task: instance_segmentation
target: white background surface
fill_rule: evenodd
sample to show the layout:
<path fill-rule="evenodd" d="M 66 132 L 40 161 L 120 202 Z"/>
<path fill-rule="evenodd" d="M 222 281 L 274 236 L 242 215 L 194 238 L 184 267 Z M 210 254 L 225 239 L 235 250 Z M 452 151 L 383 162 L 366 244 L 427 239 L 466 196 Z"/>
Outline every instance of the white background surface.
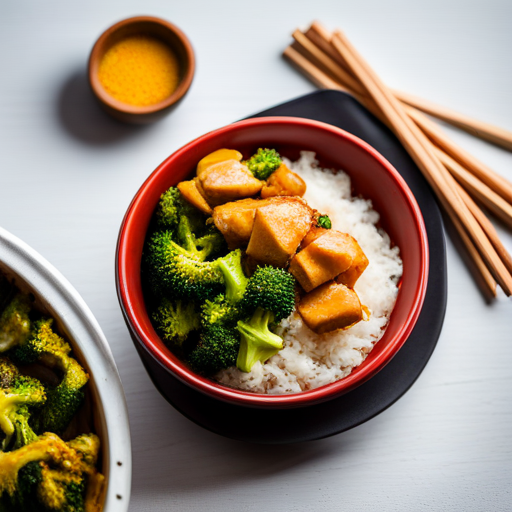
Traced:
<path fill-rule="evenodd" d="M 87 301 L 109 340 L 126 390 L 133 438 L 134 472 L 131 511 L 257 511 L 366 510 L 397 511 L 511 511 L 512 329 L 511 303 L 503 298 L 490 305 L 485 302 L 449 238 L 448 242 L 449 298 L 443 333 L 428 366 L 411 390 L 390 409 L 362 426 L 329 439 L 293 446 L 272 448 L 243 444 L 219 437 L 191 423 L 168 405 L 152 386 L 130 340 L 117 302 L 114 279 L 114 254 L 118 230 L 126 208 L 144 179 L 165 157 L 195 136 L 315 89 L 280 57 L 294 29 L 318 18 L 331 29 L 340 26 L 389 84 L 512 130 L 512 76 L 510 54 L 512 47 L 512 4 L 509 0 L 412 2 L 407 0 L 345 2 L 341 0 L 235 1 L 91 0 L 1 1 L 0 6 L 0 224 L 38 250 L 66 276 Z M 116 20 L 139 14 L 157 15 L 178 24 L 193 41 L 198 63 L 195 81 L 185 101 L 163 122 L 143 128 L 117 124 L 100 111 L 88 90 L 85 75 L 88 53 L 98 35 Z M 512 179 L 512 154 L 452 130 L 455 139 L 498 172 Z M 503 239 L 512 249 L 512 235 L 503 231 Z"/>

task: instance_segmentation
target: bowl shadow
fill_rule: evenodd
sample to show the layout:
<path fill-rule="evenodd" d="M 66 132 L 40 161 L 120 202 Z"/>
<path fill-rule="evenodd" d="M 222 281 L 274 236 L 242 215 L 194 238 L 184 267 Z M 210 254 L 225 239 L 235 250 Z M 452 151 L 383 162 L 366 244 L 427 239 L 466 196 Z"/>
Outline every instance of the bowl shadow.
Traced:
<path fill-rule="evenodd" d="M 67 133 L 76 139 L 88 145 L 101 147 L 116 144 L 150 129 L 150 125 L 136 125 L 126 124 L 111 117 L 104 111 L 94 97 L 89 85 L 86 70 L 77 70 L 69 75 L 63 84 L 58 94 L 56 107 L 58 120 Z"/>
<path fill-rule="evenodd" d="M 150 409 L 157 408 L 159 412 L 148 421 L 145 412 L 131 415 L 132 432 L 145 432 L 142 436 L 134 435 L 139 440 L 133 447 L 134 464 L 133 481 L 133 496 L 166 494 L 178 502 L 222 489 L 227 493 L 256 482 L 264 483 L 287 474 L 292 478 L 298 473 L 308 471 L 331 461 L 341 467 L 352 457 L 355 449 L 365 440 L 365 447 L 380 442 L 378 433 L 389 428 L 396 419 L 396 413 L 379 416 L 378 421 L 370 421 L 359 427 L 326 439 L 283 445 L 264 445 L 233 440 L 210 432 L 192 423 L 163 401 L 163 398 L 154 393 L 144 395 L 144 406 Z M 283 427 L 278 424 L 270 424 L 267 428 L 277 430 Z"/>
<path fill-rule="evenodd" d="M 171 495 L 185 495 L 189 493 L 227 487 L 235 488 L 247 480 L 266 480 L 272 476 L 288 472 L 293 468 L 314 465 L 324 458 L 333 457 L 333 442 L 328 440 L 274 446 L 263 449 L 261 445 L 232 440 L 207 431 L 191 423 L 178 412 L 164 402 L 157 417 L 153 417 L 150 425 L 143 418 L 135 419 L 132 415 L 132 429 L 137 432 L 140 428 L 146 433 L 138 446 L 134 446 L 133 496 L 142 493 L 165 492 Z M 165 439 L 166 435 L 168 440 L 159 443 L 158 449 L 152 446 L 154 439 Z M 345 449 L 343 443 L 335 451 L 339 456 Z M 173 439 L 169 439 L 169 432 L 173 432 Z M 162 399 L 154 397 L 157 402 Z"/>

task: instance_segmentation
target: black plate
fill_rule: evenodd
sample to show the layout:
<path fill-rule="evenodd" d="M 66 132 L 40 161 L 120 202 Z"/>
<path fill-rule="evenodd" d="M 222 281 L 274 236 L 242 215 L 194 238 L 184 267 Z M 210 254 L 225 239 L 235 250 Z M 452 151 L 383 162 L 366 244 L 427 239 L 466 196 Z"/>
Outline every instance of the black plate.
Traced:
<path fill-rule="evenodd" d="M 315 440 L 342 432 L 364 423 L 386 409 L 401 397 L 413 384 L 427 363 L 435 347 L 442 328 L 446 306 L 446 265 L 444 235 L 442 220 L 437 204 L 429 187 L 418 169 L 394 135 L 379 121 L 350 96 L 338 91 L 319 91 L 277 106 L 250 117 L 287 116 L 308 118 L 332 124 L 354 134 L 367 142 L 388 159 L 403 177 L 413 192 L 422 211 L 427 231 L 430 251 L 430 272 L 424 305 L 416 325 L 408 340 L 389 364 L 370 380 L 349 393 L 328 402 L 306 408 L 274 411 L 247 408 L 223 403 L 207 397 L 168 375 L 164 375 L 167 389 L 164 396 L 172 396 L 171 404 L 195 423 L 211 431 L 232 438 L 245 441 L 272 444 L 281 444 Z M 152 372 L 164 371 L 157 365 L 153 365 Z M 153 379 L 156 384 L 159 379 L 156 374 Z"/>

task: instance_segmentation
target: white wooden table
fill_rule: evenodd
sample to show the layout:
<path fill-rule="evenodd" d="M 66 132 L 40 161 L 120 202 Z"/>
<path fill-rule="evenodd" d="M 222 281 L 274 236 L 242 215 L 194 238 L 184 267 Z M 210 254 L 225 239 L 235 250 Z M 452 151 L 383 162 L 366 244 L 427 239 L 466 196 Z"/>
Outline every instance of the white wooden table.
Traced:
<path fill-rule="evenodd" d="M 239 0 L 171 2 L 160 0 L 17 1 L 0 3 L 0 224 L 38 250 L 74 284 L 94 312 L 111 345 L 126 390 L 133 438 L 134 472 L 131 511 L 250 511 L 273 510 L 300 511 L 511 511 L 512 455 L 512 313 L 510 302 L 502 297 L 491 306 L 485 302 L 452 243 L 448 238 L 449 300 L 444 330 L 428 366 L 411 390 L 390 409 L 362 426 L 329 439 L 300 445 L 272 448 L 242 444 L 219 437 L 191 423 L 168 405 L 151 384 L 130 340 L 117 301 L 114 279 L 114 255 L 118 230 L 126 208 L 143 180 L 163 159 L 186 142 L 210 130 L 315 89 L 280 57 L 294 28 L 318 18 L 330 28 L 341 27 L 389 84 L 512 130 L 512 4 L 506 0 L 471 1 L 433 0 L 426 2 L 362 0 L 350 3 L 331 0 L 243 2 Z M 89 51 L 98 34 L 116 20 L 140 13 L 161 16 L 179 25 L 193 41 L 198 63 L 196 77 L 188 96 L 175 112 L 158 124 L 145 127 L 124 126 L 108 118 L 93 101 L 84 76 Z M 497 171 L 512 180 L 512 154 L 452 130 L 453 138 Z M 512 234 L 503 231 L 503 240 L 512 250 Z"/>

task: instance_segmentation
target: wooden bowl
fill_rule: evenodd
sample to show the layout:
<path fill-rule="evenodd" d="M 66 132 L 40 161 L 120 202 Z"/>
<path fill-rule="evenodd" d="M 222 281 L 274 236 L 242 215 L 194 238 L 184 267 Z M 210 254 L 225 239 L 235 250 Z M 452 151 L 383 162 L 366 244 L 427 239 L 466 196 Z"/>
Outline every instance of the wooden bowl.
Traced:
<path fill-rule="evenodd" d="M 167 114 L 175 107 L 188 91 L 192 82 L 195 70 L 195 58 L 193 49 L 187 37 L 178 27 L 162 19 L 148 16 L 137 16 L 120 21 L 106 30 L 97 40 L 90 54 L 88 68 L 89 81 L 94 94 L 104 109 L 114 117 L 124 122 L 144 124 L 155 121 Z M 100 62 L 105 53 L 116 43 L 125 38 L 136 34 L 141 34 L 155 37 L 168 44 L 177 56 L 180 67 L 180 81 L 178 86 L 172 94 L 160 102 L 147 106 L 135 106 L 117 100 L 104 89 L 98 77 L 98 71 Z"/>

